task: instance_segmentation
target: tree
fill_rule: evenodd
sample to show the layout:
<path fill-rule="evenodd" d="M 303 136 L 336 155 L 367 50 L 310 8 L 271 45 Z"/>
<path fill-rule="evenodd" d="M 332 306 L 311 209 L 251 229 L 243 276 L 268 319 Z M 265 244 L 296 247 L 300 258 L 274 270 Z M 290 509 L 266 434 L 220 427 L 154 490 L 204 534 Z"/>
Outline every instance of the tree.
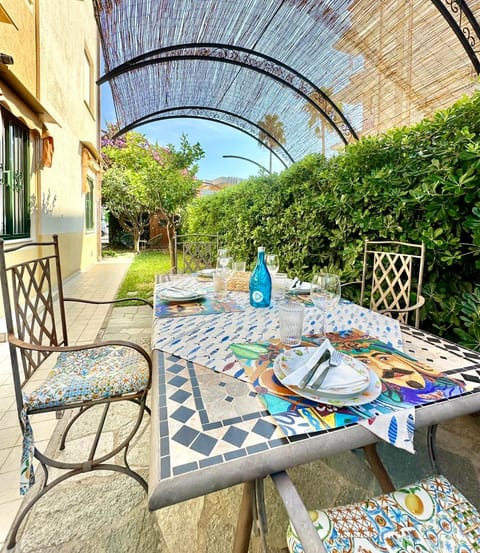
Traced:
<path fill-rule="evenodd" d="M 269 171 L 272 172 L 272 150 L 279 149 L 279 144 L 283 145 L 286 141 L 284 131 L 284 125 L 277 114 L 266 114 L 257 124 L 261 129 L 259 132 L 259 141 L 268 147 L 270 156 L 269 159 Z"/>
<path fill-rule="evenodd" d="M 198 167 L 195 162 L 205 155 L 199 143 L 190 145 L 186 136 L 182 135 L 179 149 L 170 144 L 165 148 L 157 144 L 151 145 L 145 136 L 136 132 L 130 132 L 121 137 L 113 139 L 116 129 L 111 123 L 102 137 L 102 152 L 105 168 L 102 187 L 102 200 L 105 206 L 118 220 L 123 229 L 133 234 L 134 250 L 138 252 L 141 233 L 149 223 L 150 216 L 156 214 L 166 221 L 167 232 L 171 259 L 175 260 L 173 248 L 176 229 L 175 223 L 178 219 L 180 211 L 196 194 L 199 184 L 195 177 Z"/>
<path fill-rule="evenodd" d="M 155 158 L 162 168 L 161 180 L 161 186 L 156 185 L 153 177 L 150 181 L 150 185 L 145 188 L 145 192 L 152 205 L 157 206 L 156 213 L 166 221 L 166 226 L 171 263 L 172 267 L 176 267 L 176 254 L 174 247 L 177 224 L 180 212 L 196 195 L 200 184 L 196 177 L 198 166 L 194 163 L 205 155 L 199 143 L 190 146 L 186 136 L 182 134 L 179 150 L 170 144 L 164 149 L 155 144 L 152 149 Z"/>
<path fill-rule="evenodd" d="M 303 107 L 303 110 L 309 115 L 309 119 L 308 123 L 309 127 L 313 129 L 314 135 L 321 140 L 321 153 L 326 156 L 326 136 L 327 128 L 332 128 L 326 120 L 325 116 L 321 114 L 321 112 L 308 101 Z M 324 97 L 317 91 L 313 91 L 309 96 L 312 101 L 326 110 L 328 107 Z M 321 90 L 329 97 L 331 97 L 333 90 L 327 87 L 322 87 Z M 337 107 L 342 111 L 342 105 L 337 103 Z"/>

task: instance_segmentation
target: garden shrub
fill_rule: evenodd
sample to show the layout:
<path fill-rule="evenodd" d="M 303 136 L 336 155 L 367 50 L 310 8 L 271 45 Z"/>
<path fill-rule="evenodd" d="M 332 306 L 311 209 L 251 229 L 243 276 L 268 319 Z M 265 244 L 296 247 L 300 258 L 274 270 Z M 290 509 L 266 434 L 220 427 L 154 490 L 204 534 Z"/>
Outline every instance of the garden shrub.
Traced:
<path fill-rule="evenodd" d="M 426 259 L 424 292 L 427 302 L 422 311 L 422 327 L 448 337 L 455 337 L 471 348 L 480 349 L 480 91 L 410 128 L 396 128 L 382 135 L 364 138 L 346 148 L 345 153 L 328 160 L 319 154 L 311 154 L 279 174 L 253 178 L 211 196 L 196 199 L 189 207 L 186 224 L 189 232 L 219 233 L 222 242 L 229 245 L 235 255 L 253 262 L 258 244 L 280 255 L 282 270 L 306 280 L 316 268 L 338 271 L 344 281 L 359 279 L 364 238 L 425 242 Z"/>

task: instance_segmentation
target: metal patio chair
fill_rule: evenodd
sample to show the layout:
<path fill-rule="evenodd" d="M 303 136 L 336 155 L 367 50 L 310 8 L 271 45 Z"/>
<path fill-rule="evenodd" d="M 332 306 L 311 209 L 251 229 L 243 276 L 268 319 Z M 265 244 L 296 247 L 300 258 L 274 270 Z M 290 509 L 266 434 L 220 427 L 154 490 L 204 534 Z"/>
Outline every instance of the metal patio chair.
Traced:
<path fill-rule="evenodd" d="M 176 236 L 175 245 L 175 251 L 181 250 L 183 257 L 183 273 L 193 273 L 203 269 L 215 267 L 216 256 L 218 247 L 218 235 L 185 234 Z"/>
<path fill-rule="evenodd" d="M 424 298 L 421 294 L 422 290 L 425 254 L 425 248 L 423 243 L 417 244 L 395 241 L 377 241 L 365 240 L 362 276 L 362 280 L 348 283 L 342 285 L 360 284 L 360 305 L 367 305 L 371 309 L 388 315 L 397 319 L 402 323 L 407 324 L 412 317 L 415 328 L 419 328 L 420 320 L 420 311 L 425 302 Z"/>
<path fill-rule="evenodd" d="M 362 277 L 361 281 L 348 282 L 342 285 L 342 289 L 353 284 L 360 285 L 360 305 L 368 306 L 371 310 L 379 312 L 397 319 L 400 323 L 408 324 L 410 316 L 413 316 L 415 328 L 419 328 L 420 320 L 420 311 L 425 302 L 424 298 L 421 294 L 422 288 L 425 257 L 425 248 L 423 243 L 417 244 L 395 241 L 384 241 L 366 240 L 364 246 Z M 394 489 L 393 484 L 377 452 L 376 443 L 362 448 L 371 469 L 384 492 L 390 492 Z M 434 433 L 430 430 L 427 439 L 432 465 L 437 468 L 435 457 Z"/>
<path fill-rule="evenodd" d="M 17 245 L 9 245 L 0 239 L 0 276 L 18 416 L 23 436 L 23 449 L 20 481 L 21 493 L 25 494 L 35 482 L 33 463 L 36 458 L 43 470 L 43 480 L 31 493 L 37 492 L 20 512 L 11 528 L 7 545 L 9 549 L 15 545 L 18 528 L 26 515 L 39 499 L 55 486 L 70 477 L 86 472 L 102 470 L 117 471 L 132 477 L 147 491 L 147 485 L 143 477 L 129 467 L 127 459 L 128 447 L 140 426 L 145 409 L 149 411 L 145 404 L 151 381 L 151 357 L 143 348 L 131 342 L 119 340 L 69 346 L 65 308 L 65 302 L 82 302 L 92 304 L 118 303 L 128 300 L 95 301 L 64 297 L 62 282 L 58 238 L 55 234 L 51 241 L 33 242 Z M 86 450 L 85 457 L 77 462 L 66 462 L 48 456 L 34 445 L 31 418 L 38 414 L 55 411 L 59 419 L 65 411 L 75 409 L 63 433 L 60 449 L 64 449 L 69 431 L 81 416 L 95 406 L 102 410 L 97 429 L 90 451 Z M 107 452 L 96 453 L 111 403 L 126 400 L 137 404 L 138 413 L 129 433 Z M 66 470 L 49 483 L 49 468 Z M 117 464 L 113 458 L 123 452 L 123 464 Z M 139 301 L 152 306 L 150 302 L 139 298 Z"/>
<path fill-rule="evenodd" d="M 322 510 L 307 510 L 297 490 L 285 471 L 271 476 L 290 518 L 290 524 L 287 531 L 287 545 L 290 553 L 330 553 L 344 551 L 381 551 L 385 553 L 423 551 L 480 551 L 480 512 L 443 476 L 433 476 L 389 493 L 354 504 Z"/>

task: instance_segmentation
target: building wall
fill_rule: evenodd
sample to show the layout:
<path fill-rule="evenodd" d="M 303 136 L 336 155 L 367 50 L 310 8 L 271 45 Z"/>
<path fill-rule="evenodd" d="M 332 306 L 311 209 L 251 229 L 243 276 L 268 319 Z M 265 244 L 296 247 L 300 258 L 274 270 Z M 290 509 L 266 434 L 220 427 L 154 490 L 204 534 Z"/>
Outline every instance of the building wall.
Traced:
<path fill-rule="evenodd" d="M 14 56 L 14 64 L 0 67 L 0 103 L 26 123 L 27 117 L 22 117 L 22 110 L 30 113 L 31 143 L 31 239 L 41 239 L 54 233 L 59 234 L 64 278 L 96 262 L 100 256 L 100 225 L 98 204 L 100 198 L 99 143 L 100 125 L 99 92 L 95 82 L 99 75 L 99 42 L 92 2 L 39 0 L 0 0 L 0 4 L 13 23 L 0 22 L 0 51 Z M 93 180 L 96 203 L 94 229 L 85 230 L 85 196 L 87 175 Z M 43 156 L 43 138 L 53 142 L 53 154 L 50 167 Z M 9 101 L 1 92 L 9 90 Z"/>
<path fill-rule="evenodd" d="M 33 0 L 1 0 L 0 4 L 14 23 L 9 24 L 5 23 L 0 23 L 0 51 L 12 55 L 15 61 L 13 72 L 30 91 L 34 92 L 36 87 L 36 64 L 37 60 L 36 49 L 35 12 L 35 4 Z"/>

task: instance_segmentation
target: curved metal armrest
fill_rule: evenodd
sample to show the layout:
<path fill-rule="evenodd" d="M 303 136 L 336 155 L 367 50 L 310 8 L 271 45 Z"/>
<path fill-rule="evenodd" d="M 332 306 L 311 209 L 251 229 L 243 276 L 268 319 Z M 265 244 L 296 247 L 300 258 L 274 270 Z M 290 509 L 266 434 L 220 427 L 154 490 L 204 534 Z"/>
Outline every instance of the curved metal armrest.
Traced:
<path fill-rule="evenodd" d="M 150 354 L 142 347 L 136 343 L 124 340 L 111 340 L 95 343 L 74 345 L 72 346 L 49 346 L 22 341 L 12 334 L 8 334 L 8 342 L 22 350 L 38 351 L 40 352 L 51 353 L 72 352 L 93 349 L 97 349 L 104 346 L 124 346 L 135 350 L 144 357 L 147 362 L 149 373 L 148 389 L 150 387 L 152 374 L 152 362 Z"/>
<path fill-rule="evenodd" d="M 390 313 L 405 313 L 415 311 L 420 308 L 425 304 L 425 298 L 422 296 L 418 296 L 418 300 L 417 303 L 407 308 L 397 309 L 392 308 L 390 309 L 384 309 L 378 310 L 378 312 L 383 314 Z"/>
<path fill-rule="evenodd" d="M 136 297 L 111 300 L 100 301 L 96 300 L 91 300 L 79 298 L 69 297 L 64 297 L 64 301 L 69 301 L 83 303 L 94 304 L 99 305 L 106 304 L 125 303 L 123 302 L 137 301 L 150 306 L 153 310 L 153 305 L 151 301 Z"/>

